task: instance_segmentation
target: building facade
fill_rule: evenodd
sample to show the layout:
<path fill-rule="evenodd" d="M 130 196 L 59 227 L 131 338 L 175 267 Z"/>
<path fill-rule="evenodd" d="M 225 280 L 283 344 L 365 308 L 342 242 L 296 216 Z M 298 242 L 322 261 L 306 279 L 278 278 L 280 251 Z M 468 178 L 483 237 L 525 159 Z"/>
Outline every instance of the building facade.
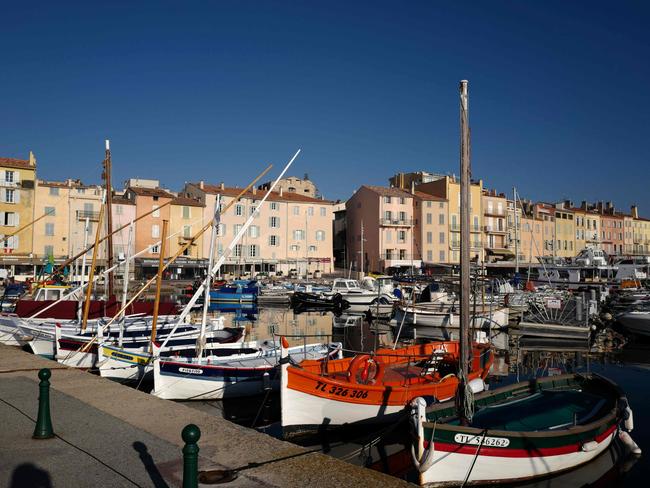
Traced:
<path fill-rule="evenodd" d="M 248 218 L 253 215 L 255 219 L 225 262 L 224 271 L 240 275 L 247 273 L 295 274 L 306 276 L 315 273 L 331 273 L 333 269 L 332 227 L 334 202 L 308 196 L 295 192 L 286 192 L 282 189 L 272 192 L 263 206 L 258 206 L 266 191 L 255 188 L 237 199 L 242 189 L 198 182 L 186 184 L 181 196 L 196 200 L 203 205 L 206 213 L 211 217 L 214 213 L 217 197 L 221 196 L 222 210 L 232 203 L 230 209 L 221 214 L 216 254 L 222 256 L 232 240 L 239 232 Z M 210 234 L 205 233 L 203 243 L 203 249 L 209 249 Z"/>
<path fill-rule="evenodd" d="M 32 265 L 33 237 L 34 230 L 29 224 L 34 218 L 34 190 L 36 174 L 36 159 L 31 151 L 28 160 L 9 158 L 0 158 L 0 233 L 3 237 L 2 241 L 2 257 L 3 267 L 11 275 L 23 275 Z M 24 227 L 23 231 L 17 232 Z"/>

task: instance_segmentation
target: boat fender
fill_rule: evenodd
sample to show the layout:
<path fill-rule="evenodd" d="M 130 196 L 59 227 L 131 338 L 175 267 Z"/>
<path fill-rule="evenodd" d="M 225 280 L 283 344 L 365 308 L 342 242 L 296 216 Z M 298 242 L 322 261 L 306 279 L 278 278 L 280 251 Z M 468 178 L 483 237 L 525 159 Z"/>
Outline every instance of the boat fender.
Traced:
<path fill-rule="evenodd" d="M 634 427 L 633 414 L 632 410 L 628 405 L 625 410 L 626 416 L 625 420 L 624 421 L 624 425 L 627 432 L 631 432 L 632 431 Z"/>
<path fill-rule="evenodd" d="M 586 442 L 582 444 L 581 449 L 584 452 L 589 452 L 593 451 L 598 448 L 599 444 L 596 440 L 592 441 Z"/>
<path fill-rule="evenodd" d="M 473 394 L 479 393 L 486 390 L 484 381 L 480 378 L 476 378 L 470 381 L 469 381 L 468 385 Z"/>
<path fill-rule="evenodd" d="M 426 449 L 424 447 L 424 433 L 423 422 L 426 421 L 426 411 L 427 403 L 425 399 L 421 397 L 417 397 L 411 401 L 411 423 L 417 436 L 417 441 L 411 444 L 411 455 L 413 463 L 417 470 L 421 473 L 425 472 L 430 469 L 433 464 L 434 458 L 435 446 L 433 440 L 434 431 L 432 431 L 432 436 Z M 417 454 L 416 451 L 416 442 L 417 442 Z"/>
<path fill-rule="evenodd" d="M 382 379 L 385 371 L 384 364 L 380 362 L 375 358 L 367 354 L 363 354 L 361 355 L 357 355 L 351 362 L 348 369 L 348 378 L 350 382 L 358 384 L 374 384 L 379 383 Z M 369 377 L 369 368 L 371 363 L 375 363 L 376 371 L 373 377 Z M 362 368 L 360 377 L 358 376 L 359 370 Z"/>
<path fill-rule="evenodd" d="M 623 424 L 626 431 L 630 432 L 634 429 L 633 413 L 625 396 L 619 397 L 618 407 L 621 416 L 623 420 Z"/>
<path fill-rule="evenodd" d="M 642 452 L 640 448 L 631 437 L 629 433 L 624 431 L 619 431 L 619 438 L 627 449 L 629 450 L 629 452 L 635 455 L 641 455 Z"/>

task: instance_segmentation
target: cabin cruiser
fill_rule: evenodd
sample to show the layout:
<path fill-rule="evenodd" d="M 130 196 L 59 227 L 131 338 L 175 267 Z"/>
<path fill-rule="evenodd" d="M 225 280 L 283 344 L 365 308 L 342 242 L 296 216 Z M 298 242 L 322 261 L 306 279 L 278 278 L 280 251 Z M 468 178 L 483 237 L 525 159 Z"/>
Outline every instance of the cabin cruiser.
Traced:
<path fill-rule="evenodd" d="M 384 293 L 380 290 L 371 290 L 361 287 L 357 280 L 338 278 L 334 280 L 330 294 L 340 294 L 351 306 L 360 305 L 371 305 L 376 303 L 382 299 L 387 300 L 392 302 L 395 297 L 388 293 Z"/>

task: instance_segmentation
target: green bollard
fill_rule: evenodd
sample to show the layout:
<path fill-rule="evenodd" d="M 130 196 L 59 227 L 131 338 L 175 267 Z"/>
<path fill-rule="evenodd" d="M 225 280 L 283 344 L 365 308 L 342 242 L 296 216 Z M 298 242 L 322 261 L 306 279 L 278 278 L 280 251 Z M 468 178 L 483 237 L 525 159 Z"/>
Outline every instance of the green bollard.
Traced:
<path fill-rule="evenodd" d="M 197 444 L 201 434 L 199 427 L 193 424 L 189 424 L 182 430 L 182 439 L 184 440 L 185 444 L 182 451 L 183 453 L 183 488 L 198 488 L 198 458 L 199 448 Z"/>
<path fill-rule="evenodd" d="M 51 420 L 50 409 L 49 394 L 51 371 L 47 367 L 39 371 L 38 376 L 40 380 L 39 389 L 39 404 L 37 420 L 33 436 L 34 439 L 48 439 L 54 437 L 54 433 Z"/>

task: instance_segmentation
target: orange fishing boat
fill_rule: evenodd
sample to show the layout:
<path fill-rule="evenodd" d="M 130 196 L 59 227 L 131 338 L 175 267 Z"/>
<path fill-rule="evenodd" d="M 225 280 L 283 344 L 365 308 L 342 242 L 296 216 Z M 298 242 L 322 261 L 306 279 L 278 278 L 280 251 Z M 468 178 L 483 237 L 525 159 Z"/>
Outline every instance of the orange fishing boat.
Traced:
<path fill-rule="evenodd" d="M 304 431 L 358 422 L 386 422 L 390 416 L 399 413 L 414 397 L 425 396 L 431 403 L 447 400 L 454 396 L 459 383 L 458 374 L 459 341 L 446 341 L 417 345 L 396 349 L 378 349 L 374 354 L 359 354 L 354 357 L 327 361 L 315 361 L 307 360 L 295 365 L 286 360 L 282 364 L 281 393 L 282 427 L 285 436 Z M 475 393 L 485 388 L 484 382 L 493 361 L 493 354 L 489 344 L 474 344 L 472 366 L 468 378 L 469 384 Z"/>

